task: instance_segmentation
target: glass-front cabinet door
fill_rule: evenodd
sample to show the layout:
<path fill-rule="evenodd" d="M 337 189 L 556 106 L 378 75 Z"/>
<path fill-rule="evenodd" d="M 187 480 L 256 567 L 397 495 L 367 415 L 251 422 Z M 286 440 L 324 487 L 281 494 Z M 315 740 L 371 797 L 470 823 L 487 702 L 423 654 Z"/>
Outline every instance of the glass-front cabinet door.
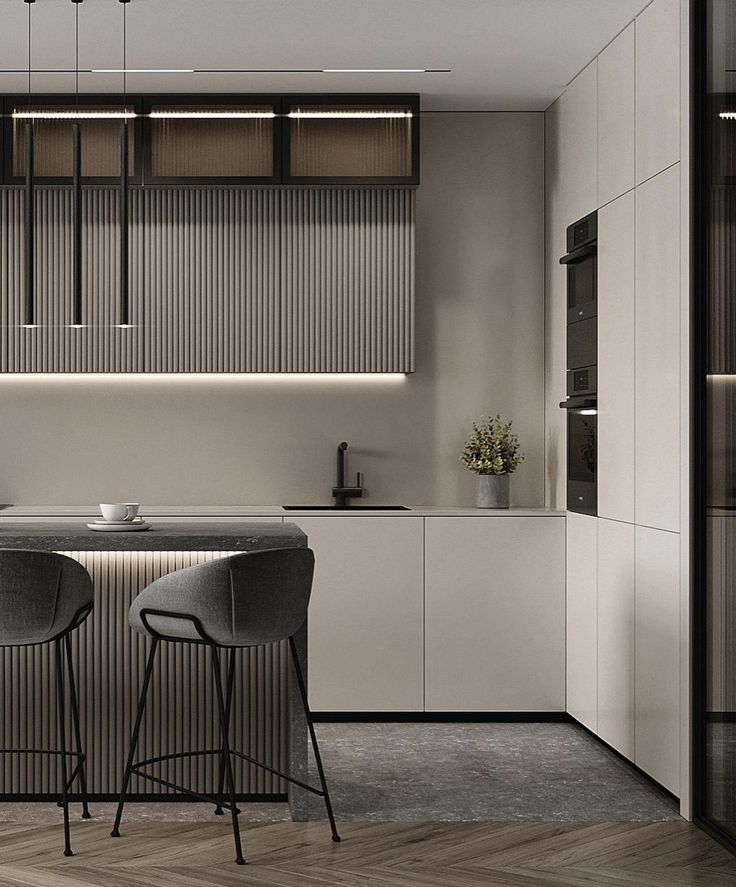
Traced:
<path fill-rule="evenodd" d="M 280 181 L 280 100 L 272 96 L 225 96 L 215 96 L 147 98 L 144 102 L 146 172 L 145 184 L 274 184 Z"/>
<path fill-rule="evenodd" d="M 417 96 L 383 96 L 379 95 L 335 96 L 306 95 L 285 97 L 283 105 L 285 127 L 284 138 L 284 182 L 288 184 L 418 184 L 419 132 L 419 101 Z"/>
<path fill-rule="evenodd" d="M 128 179 L 132 184 L 140 183 L 141 145 L 139 122 L 140 102 L 130 98 L 125 101 L 114 96 L 80 96 L 77 102 L 73 96 L 45 96 L 26 96 L 6 97 L 4 101 L 5 126 L 4 163 L 6 185 L 23 184 L 26 174 L 26 137 L 30 126 L 32 133 L 34 180 L 39 185 L 70 184 L 73 176 L 73 124 L 79 124 L 81 133 L 81 177 L 86 184 L 113 184 L 119 181 L 121 172 L 121 133 L 124 126 L 128 142 Z"/>
<path fill-rule="evenodd" d="M 694 324 L 693 381 L 694 400 L 693 523 L 694 646 L 693 697 L 694 734 L 693 751 L 693 795 L 695 819 L 736 851 L 736 185 L 736 5 L 730 0 L 709 0 L 693 5 L 694 65 L 693 180 L 693 290 L 692 307 Z"/>

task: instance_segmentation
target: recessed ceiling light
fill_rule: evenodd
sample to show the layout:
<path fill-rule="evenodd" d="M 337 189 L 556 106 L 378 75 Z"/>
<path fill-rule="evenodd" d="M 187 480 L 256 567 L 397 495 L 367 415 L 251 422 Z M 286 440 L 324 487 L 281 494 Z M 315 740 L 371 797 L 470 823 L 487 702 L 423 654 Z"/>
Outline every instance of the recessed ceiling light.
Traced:
<path fill-rule="evenodd" d="M 322 73 L 449 73 L 450 69 L 389 68 L 334 68 L 330 69 L 322 69 Z"/>
<path fill-rule="evenodd" d="M 114 69 L 91 69 L 88 73 L 132 73 L 136 74 L 141 73 L 170 73 L 174 74 L 183 73 L 194 73 L 194 69 L 143 68 L 138 69 L 124 68 L 118 68 Z"/>

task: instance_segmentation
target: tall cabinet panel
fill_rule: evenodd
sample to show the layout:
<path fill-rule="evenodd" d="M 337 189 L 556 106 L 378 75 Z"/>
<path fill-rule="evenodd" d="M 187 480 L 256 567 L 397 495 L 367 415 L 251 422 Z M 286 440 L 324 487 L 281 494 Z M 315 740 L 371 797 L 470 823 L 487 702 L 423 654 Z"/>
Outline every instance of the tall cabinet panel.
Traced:
<path fill-rule="evenodd" d="M 316 567 L 309 619 L 309 656 L 311 704 L 316 711 L 422 711 L 423 704 L 423 519 L 419 517 L 351 517 L 347 519 L 338 517 L 300 517 L 298 523 L 308 537 L 310 547 L 315 551 Z"/>
<path fill-rule="evenodd" d="M 426 711 L 563 711 L 565 706 L 565 579 L 564 550 L 565 521 L 563 517 L 427 517 L 425 534 L 425 645 Z"/>
<path fill-rule="evenodd" d="M 680 538 L 678 534 L 642 527 L 636 527 L 636 624 L 635 647 L 635 763 L 673 793 L 680 794 L 680 623 L 679 619 L 680 605 L 679 586 Z"/>
<path fill-rule="evenodd" d="M 634 285 L 635 223 L 635 193 L 631 191 L 598 210 L 599 246 L 598 261 L 598 514 L 602 517 L 634 523 L 635 518 L 635 308 Z"/>
<path fill-rule="evenodd" d="M 602 206 L 635 186 L 635 140 L 634 136 L 635 116 L 634 39 L 635 25 L 633 21 L 598 57 L 598 205 Z"/>
<path fill-rule="evenodd" d="M 634 759 L 634 646 L 635 624 L 635 526 L 626 523 L 601 519 L 598 524 L 598 735 L 627 758 Z"/>
<path fill-rule="evenodd" d="M 567 712 L 591 730 L 597 732 L 598 721 L 597 708 L 597 533 L 598 521 L 595 517 L 567 512 L 567 661 L 566 665 L 567 683 Z"/>
<path fill-rule="evenodd" d="M 636 182 L 641 183 L 677 161 L 680 156 L 680 0 L 655 0 L 636 18 Z"/>
<path fill-rule="evenodd" d="M 635 356 L 636 448 L 636 523 L 678 532 L 680 520 L 680 287 L 680 181 L 678 164 L 639 186 L 636 191 L 636 348 Z"/>

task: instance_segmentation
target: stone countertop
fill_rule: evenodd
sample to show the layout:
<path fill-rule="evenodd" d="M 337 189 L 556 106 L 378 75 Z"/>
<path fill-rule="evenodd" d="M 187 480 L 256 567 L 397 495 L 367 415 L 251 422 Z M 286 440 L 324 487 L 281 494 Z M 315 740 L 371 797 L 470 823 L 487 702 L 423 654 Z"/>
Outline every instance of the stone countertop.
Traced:
<path fill-rule="evenodd" d="M 512 507 L 508 509 L 479 509 L 474 507 L 413 505 L 406 511 L 386 510 L 340 509 L 314 510 L 287 510 L 279 505 L 172 506 L 150 505 L 143 504 L 140 513 L 152 522 L 158 519 L 174 521 L 218 521 L 274 519 L 289 521 L 299 517 L 368 517 L 375 516 L 454 517 L 565 517 L 565 510 L 538 507 Z M 0 527 L 23 520 L 93 519 L 100 516 L 97 505 L 81 506 L 39 506 L 7 505 L 0 507 Z"/>
<path fill-rule="evenodd" d="M 90 530 L 83 521 L 66 519 L 24 521 L 17 519 L 0 524 L 0 549 L 23 548 L 62 551 L 248 551 L 276 548 L 307 547 L 307 537 L 294 522 L 263 522 L 242 520 L 214 521 L 185 520 L 156 523 L 150 530 L 131 532 L 102 532 Z"/>

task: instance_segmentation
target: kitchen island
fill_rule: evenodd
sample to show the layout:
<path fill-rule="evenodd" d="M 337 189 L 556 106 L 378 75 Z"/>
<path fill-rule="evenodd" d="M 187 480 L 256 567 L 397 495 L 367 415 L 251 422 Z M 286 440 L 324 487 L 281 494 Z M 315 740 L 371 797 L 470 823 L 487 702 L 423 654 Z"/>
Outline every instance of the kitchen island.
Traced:
<path fill-rule="evenodd" d="M 18 548 L 56 551 L 80 561 L 91 574 L 95 587 L 95 608 L 86 623 L 72 635 L 73 654 L 79 686 L 83 735 L 88 756 L 87 777 L 91 797 L 113 798 L 119 789 L 149 642 L 128 626 L 128 608 L 142 588 L 165 573 L 235 553 L 277 548 L 306 547 L 307 537 L 295 523 L 265 520 L 187 520 L 155 522 L 150 531 L 105 534 L 88 529 L 83 519 L 5 520 L 0 526 L 0 549 Z M 297 690 L 291 686 L 287 644 L 283 643 L 238 651 L 231 740 L 232 746 L 304 781 L 307 771 L 307 729 Z M 219 746 L 219 725 L 208 665 L 210 652 L 200 645 L 163 643 L 141 736 L 140 758 Z M 14 715 L 3 719 L 1 743 L 6 748 L 54 748 L 56 735 L 53 658 L 46 646 L 6 648 L 0 652 L 0 680 L 6 709 Z M 0 765 L 0 797 L 6 800 L 57 797 L 58 781 L 53 758 L 6 755 Z M 177 760 L 165 771 L 160 763 L 149 772 L 207 794 L 217 789 L 217 759 L 211 756 Z M 235 765 L 236 790 L 247 800 L 287 800 L 287 782 L 237 759 Z M 134 776 L 131 797 L 170 799 L 166 789 Z M 288 794 L 293 819 L 306 819 L 307 809 L 304 791 L 289 785 Z M 306 671 L 307 625 L 295 637 L 301 660 Z"/>

